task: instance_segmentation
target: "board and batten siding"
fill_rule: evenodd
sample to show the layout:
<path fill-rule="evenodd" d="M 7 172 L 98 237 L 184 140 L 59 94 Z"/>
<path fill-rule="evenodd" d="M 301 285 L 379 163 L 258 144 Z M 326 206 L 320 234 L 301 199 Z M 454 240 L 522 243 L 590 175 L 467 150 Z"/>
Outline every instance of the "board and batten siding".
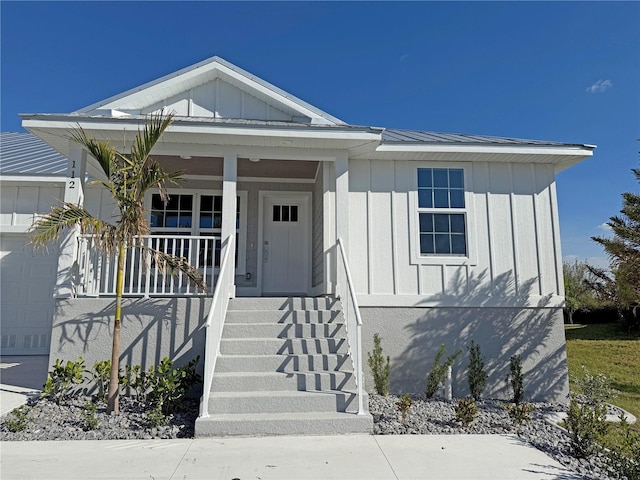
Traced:
<path fill-rule="evenodd" d="M 10 231 L 24 231 L 32 225 L 36 214 L 44 214 L 49 212 L 52 205 L 58 205 L 63 195 L 63 189 L 61 186 L 45 185 L 39 185 L 36 183 L 21 185 L 3 184 L 0 190 L 0 224 L 5 232 Z"/>
<path fill-rule="evenodd" d="M 408 161 L 387 161 L 356 159 L 349 162 L 350 191 L 349 196 L 349 257 L 356 290 L 364 305 L 433 307 L 438 306 L 527 306 L 531 307 L 558 306 L 558 299 L 563 293 L 554 169 L 552 164 L 473 162 L 451 164 Z M 417 168 L 463 168 L 465 173 L 468 258 L 440 256 L 431 260 L 415 253 L 419 249 L 416 188 Z"/>
<path fill-rule="evenodd" d="M 162 111 L 173 111 L 179 116 L 222 118 L 288 121 L 294 120 L 293 113 L 287 113 L 220 79 L 218 78 L 167 98 L 158 101 L 140 111 L 141 114 L 158 113 Z"/>

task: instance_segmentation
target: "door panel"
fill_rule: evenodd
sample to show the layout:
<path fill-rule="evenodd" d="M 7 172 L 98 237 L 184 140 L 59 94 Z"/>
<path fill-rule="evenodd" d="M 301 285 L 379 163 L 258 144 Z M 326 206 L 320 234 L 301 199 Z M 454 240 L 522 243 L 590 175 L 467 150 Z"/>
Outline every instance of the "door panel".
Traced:
<path fill-rule="evenodd" d="M 308 289 L 310 270 L 310 246 L 309 229 L 308 196 L 285 196 L 276 195 L 264 197 L 263 211 L 262 280 L 262 290 L 264 295 L 275 294 L 306 294 Z"/>

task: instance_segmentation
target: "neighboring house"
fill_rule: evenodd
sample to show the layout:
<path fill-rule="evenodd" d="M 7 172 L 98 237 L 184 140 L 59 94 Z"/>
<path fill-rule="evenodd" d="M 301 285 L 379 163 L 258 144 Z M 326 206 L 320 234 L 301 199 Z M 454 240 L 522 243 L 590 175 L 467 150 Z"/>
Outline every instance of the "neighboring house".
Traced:
<path fill-rule="evenodd" d="M 23 126 L 68 159 L 64 181 L 64 200 L 79 203 L 105 218 L 114 217 L 108 194 L 84 180 L 100 176 L 96 163 L 68 138 L 69 130 L 80 124 L 91 136 L 108 139 L 125 150 L 149 113 L 174 111 L 177 116 L 153 153 L 168 170 L 185 170 L 184 186 L 170 189 L 171 200 L 166 206 L 153 193 L 148 199 L 153 245 L 188 257 L 219 292 L 213 300 L 187 286 L 182 277 L 166 277 L 134 254 L 130 257 L 123 337 L 123 362 L 148 365 L 166 354 L 182 362 L 204 352 L 206 378 L 216 364 L 210 395 L 206 387 L 204 402 L 212 412 L 227 399 L 221 392 L 246 390 L 231 403 L 262 390 L 279 390 L 254 377 L 252 385 L 228 386 L 257 351 L 265 371 L 274 354 L 285 355 L 293 367 L 274 363 L 276 370 L 297 378 L 297 390 L 354 391 L 352 370 L 369 375 L 366 360 L 374 332 L 380 333 L 385 354 L 391 357 L 391 390 L 397 392 L 421 392 L 439 345 L 465 351 L 454 367 L 454 395 L 466 395 L 466 347 L 473 340 L 480 344 L 490 373 L 487 396 L 507 398 L 506 379 L 510 355 L 522 355 L 527 396 L 533 400 L 565 400 L 568 389 L 562 314 L 563 288 L 555 174 L 592 155 L 594 146 L 507 138 L 400 130 L 350 125 L 215 56 L 200 63 L 69 114 L 22 114 Z M 50 359 L 84 356 L 88 363 L 108 357 L 113 294 L 113 260 L 95 253 L 90 240 L 71 231 L 61 242 L 57 270 Z M 3 223 L 11 201 L 20 205 L 20 189 L 40 180 L 12 175 L 3 181 Z M 255 339 L 272 336 L 261 329 L 269 309 L 290 312 L 277 318 L 273 337 L 283 345 L 276 353 Z M 7 244 L 3 259 L 2 293 L 5 297 L 5 258 L 17 257 L 24 238 L 22 224 L 16 242 Z M 332 333 L 321 322 L 345 317 L 348 332 Z M 38 212 L 57 192 L 40 193 L 41 202 L 25 213 Z M 356 298 L 362 322 L 362 345 L 357 344 Z M 232 300 L 228 297 L 285 297 L 289 300 Z M 352 282 L 348 281 L 338 239 L 342 239 Z M 276 426 L 266 425 L 245 433 L 282 432 Z M 225 432 L 225 426 L 202 427 L 199 434 Z M 341 381 L 335 372 L 344 370 L 344 358 L 354 360 Z M 338 366 L 327 366 L 327 352 L 337 356 Z M 312 312 L 319 304 L 342 313 Z M 221 259 L 228 250 L 227 270 L 220 274 Z M 242 336 L 249 338 L 244 350 L 236 345 Z M 18 280 L 24 290 L 33 284 L 27 278 Z M 212 328 L 202 328 L 211 309 Z M 218 327 L 227 318 L 222 340 Z M 329 297 L 324 301 L 292 297 Z M 328 376 L 331 385 L 318 387 Z M 332 348 L 322 350 L 326 337 Z M 19 185 L 9 193 L 4 185 Z M 244 431 L 236 425 L 229 433 Z M 3 354 L 5 348 L 3 304 Z"/>

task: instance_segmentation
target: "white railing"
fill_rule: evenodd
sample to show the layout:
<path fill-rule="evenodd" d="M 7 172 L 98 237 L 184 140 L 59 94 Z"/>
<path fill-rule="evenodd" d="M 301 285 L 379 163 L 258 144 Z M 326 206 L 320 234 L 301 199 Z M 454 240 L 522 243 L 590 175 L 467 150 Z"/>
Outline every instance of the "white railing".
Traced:
<path fill-rule="evenodd" d="M 162 296 L 203 295 L 207 293 L 198 289 L 190 284 L 185 274 L 179 271 L 171 272 L 169 268 L 161 269 L 156 265 L 147 249 L 136 247 L 127 248 L 123 296 Z M 96 238 L 91 235 L 79 235 L 78 240 L 76 295 L 81 296 L 111 296 L 116 294 L 117 260 L 117 253 L 107 254 L 96 248 Z M 141 242 L 144 246 L 180 257 L 186 258 L 188 262 L 199 270 L 207 286 L 215 285 L 220 248 L 220 237 L 207 236 L 151 235 L 142 237 Z"/>
<path fill-rule="evenodd" d="M 362 344 L 361 339 L 362 321 L 359 308 L 342 238 L 338 238 L 337 243 L 337 247 L 340 252 L 345 282 L 339 282 L 339 294 L 342 302 L 351 356 L 356 377 L 356 381 L 358 400 L 358 415 L 362 415 L 366 413 L 364 408 L 363 399 L 363 377 L 362 354 Z"/>
<path fill-rule="evenodd" d="M 209 312 L 206 320 L 205 343 L 205 354 L 203 388 L 203 393 L 200 404 L 200 417 L 208 417 L 208 405 L 210 393 L 216 361 L 219 353 L 221 337 L 229 300 L 234 283 L 234 269 L 229 258 L 235 258 L 235 244 L 233 234 L 226 241 L 226 247 L 220 268 L 219 275 Z"/>

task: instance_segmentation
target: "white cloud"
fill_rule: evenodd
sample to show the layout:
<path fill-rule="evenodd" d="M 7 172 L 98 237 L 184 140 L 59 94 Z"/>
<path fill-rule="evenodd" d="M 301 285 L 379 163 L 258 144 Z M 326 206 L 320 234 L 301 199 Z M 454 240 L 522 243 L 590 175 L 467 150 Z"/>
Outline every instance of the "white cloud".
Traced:
<path fill-rule="evenodd" d="M 597 229 L 598 228 L 600 230 L 608 233 L 612 231 L 612 229 L 610 225 L 607 224 L 609 223 L 605 223 L 598 225 Z"/>
<path fill-rule="evenodd" d="M 607 90 L 613 86 L 613 83 L 609 80 L 599 80 L 585 90 L 590 93 L 601 93 Z"/>

